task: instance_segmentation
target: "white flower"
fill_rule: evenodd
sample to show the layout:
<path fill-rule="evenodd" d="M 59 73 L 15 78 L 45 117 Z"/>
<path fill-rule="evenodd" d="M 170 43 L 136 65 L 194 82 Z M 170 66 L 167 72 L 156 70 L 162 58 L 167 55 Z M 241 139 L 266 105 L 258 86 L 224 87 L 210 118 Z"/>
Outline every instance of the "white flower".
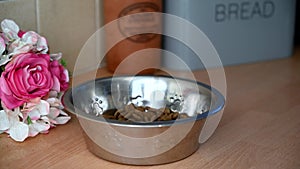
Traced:
<path fill-rule="evenodd" d="M 2 32 L 6 35 L 6 39 L 7 37 L 9 41 L 13 40 L 20 38 L 18 37 L 18 33 L 20 30 L 18 26 L 14 21 L 7 19 L 6 19 L 1 22 L 1 23 Z"/>
<path fill-rule="evenodd" d="M 50 113 L 47 117 L 51 120 L 51 122 L 54 126 L 58 124 L 64 124 L 68 122 L 71 118 L 72 117 L 68 116 L 65 112 L 60 109 L 53 107 L 50 109 Z"/>
<path fill-rule="evenodd" d="M 29 31 L 27 32 L 23 35 L 21 39 L 24 43 L 33 46 L 31 47 L 37 49 L 35 50 L 42 53 L 45 54 L 48 52 L 48 47 L 46 39 L 35 32 L 33 31 Z"/>
<path fill-rule="evenodd" d="M 64 108 L 62 104 L 60 99 L 52 97 L 53 98 L 49 98 L 46 100 L 50 105 L 52 107 L 57 107 L 55 108 L 63 109 Z"/>
<path fill-rule="evenodd" d="M 60 60 L 62 57 L 62 53 L 58 53 L 56 54 L 50 54 L 51 61 L 52 60 Z"/>
<path fill-rule="evenodd" d="M 11 138 L 15 140 L 15 141 L 22 142 L 27 138 L 29 133 L 29 129 L 28 125 L 23 122 L 20 122 L 16 120 L 13 120 L 14 123 L 13 124 L 8 131 L 9 134 Z"/>
<path fill-rule="evenodd" d="M 41 101 L 36 105 L 34 107 L 31 111 L 29 111 L 28 115 L 31 119 L 32 120 L 36 120 L 40 119 L 41 116 L 44 116 L 49 114 L 50 110 L 49 111 L 50 107 L 49 103 L 43 100 L 39 100 Z"/>
<path fill-rule="evenodd" d="M 25 105 L 25 109 L 23 109 L 24 113 L 21 112 L 19 107 L 15 109 L 14 110 L 14 111 L 7 109 L 4 107 L 5 110 L 0 111 L 0 131 L 8 133 L 10 137 L 14 140 L 19 142 L 23 142 L 27 137 L 31 137 L 35 136 L 39 133 L 47 133 L 50 128 L 51 127 L 49 118 L 45 117 L 50 113 L 50 107 L 49 103 L 43 100 L 38 101 L 37 103 L 35 99 L 34 102 L 32 102 Z M 20 119 L 24 119 L 21 122 Z"/>
<path fill-rule="evenodd" d="M 2 33 L 0 39 L 0 66 L 5 64 L 10 61 L 12 56 L 23 53 L 26 53 L 30 51 L 39 52 L 43 54 L 47 54 L 48 50 L 48 45 L 46 39 L 35 32 L 33 31 L 29 31 L 23 34 L 22 37 L 19 37 L 18 34 L 20 30 L 18 26 L 15 22 L 11 20 L 6 19 L 1 22 Z M 6 46 L 7 45 L 8 54 L 6 55 L 2 55 L 5 50 Z"/>
<path fill-rule="evenodd" d="M 41 52 L 39 53 L 45 54 L 48 52 L 48 48 L 46 39 L 38 34 L 32 31 L 28 31 L 30 32 L 26 32 L 22 37 L 23 38 L 18 38 L 16 39 L 9 45 L 8 50 L 10 56 L 28 52 L 32 50 L 36 52 Z"/>
<path fill-rule="evenodd" d="M 2 56 L 3 52 L 4 52 L 6 47 L 4 39 L 1 37 L 0 38 L 0 56 Z"/>
<path fill-rule="evenodd" d="M 6 48 L 6 45 L 4 40 L 0 35 L 0 66 L 1 66 L 9 62 L 10 60 L 9 56 L 7 55 L 3 55 L 4 52 Z"/>
<path fill-rule="evenodd" d="M 8 47 L 8 52 L 9 54 L 7 55 L 11 56 L 23 53 L 26 53 L 33 49 L 33 46 L 24 42 L 20 39 L 17 39 L 11 43 Z"/>
<path fill-rule="evenodd" d="M 0 133 L 2 133 L 6 130 L 9 129 L 10 125 L 8 117 L 5 111 L 4 110 L 0 110 Z"/>
<path fill-rule="evenodd" d="M 0 57 L 0 66 L 4 65 L 10 61 L 12 59 L 7 55 L 3 55 L 1 56 Z"/>
<path fill-rule="evenodd" d="M 42 119 L 42 117 L 47 116 L 50 112 L 50 107 L 49 103 L 43 100 L 39 100 L 41 101 L 33 107 L 28 113 L 28 117 L 30 118 L 30 122 L 28 122 L 29 128 L 29 136 L 34 137 L 32 136 L 36 136 L 39 133 L 48 131 L 50 128 L 50 123 L 47 119 L 46 121 Z"/>
<path fill-rule="evenodd" d="M 62 110 L 64 108 L 62 104 L 60 99 L 56 98 L 50 98 L 46 100 L 50 105 L 50 112 L 47 116 L 51 121 L 51 123 L 55 126 L 57 124 L 64 124 L 68 122 L 71 118 L 69 115 Z"/>
<path fill-rule="evenodd" d="M 10 137 L 14 140 L 20 142 L 24 141 L 28 136 L 29 130 L 29 129 L 28 125 L 23 122 L 20 122 L 19 119 L 20 114 L 21 116 L 20 108 L 16 108 L 14 111 L 8 110 L 1 110 L 0 113 L 0 118 L 1 130 L 9 134 Z"/>
<path fill-rule="evenodd" d="M 64 124 L 68 122 L 71 118 L 69 115 L 62 110 L 64 108 L 59 98 L 50 98 L 46 100 L 41 100 L 40 98 L 36 98 L 25 104 L 21 111 L 19 107 L 13 110 L 9 110 L 4 105 L 4 110 L 0 110 L 0 134 L 4 132 L 8 133 L 10 137 L 14 140 L 18 142 L 22 142 L 28 137 L 33 137 L 40 133 L 48 133 L 50 128 L 60 124 Z"/>
<path fill-rule="evenodd" d="M 50 128 L 50 123 L 46 121 L 42 120 L 37 120 L 35 121 L 31 124 L 29 124 L 29 136 L 32 137 L 33 137 L 40 133 L 44 133 L 48 132 L 48 131 Z"/>

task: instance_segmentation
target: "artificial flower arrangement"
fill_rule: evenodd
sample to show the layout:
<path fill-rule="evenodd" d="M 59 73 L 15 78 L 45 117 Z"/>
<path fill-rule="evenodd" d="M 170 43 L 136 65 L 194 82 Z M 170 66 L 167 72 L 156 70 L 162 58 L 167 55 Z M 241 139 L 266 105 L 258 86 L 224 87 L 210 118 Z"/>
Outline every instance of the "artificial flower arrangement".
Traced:
<path fill-rule="evenodd" d="M 48 133 L 50 129 L 59 124 L 65 124 L 70 120 L 70 116 L 63 111 L 63 106 L 61 102 L 62 94 L 68 89 L 69 83 L 69 75 L 64 62 L 61 58 L 61 53 L 57 54 L 49 54 L 47 40 L 35 32 L 31 31 L 25 32 L 19 29 L 18 25 L 12 20 L 5 19 L 1 22 L 0 39 L 0 65 L 1 69 L 0 86 L 0 99 L 3 110 L 0 110 L 0 133 L 6 133 L 14 140 L 20 142 L 24 141 L 28 137 L 33 137 L 40 133 Z"/>

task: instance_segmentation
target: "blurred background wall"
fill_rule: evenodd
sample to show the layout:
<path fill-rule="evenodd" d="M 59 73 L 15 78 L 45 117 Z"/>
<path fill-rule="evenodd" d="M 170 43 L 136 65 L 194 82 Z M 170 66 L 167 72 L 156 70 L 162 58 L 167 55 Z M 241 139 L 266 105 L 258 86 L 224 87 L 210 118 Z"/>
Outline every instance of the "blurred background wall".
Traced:
<path fill-rule="evenodd" d="M 93 33 L 102 26 L 103 21 L 102 20 L 102 0 L 0 0 L 0 20 L 7 18 L 15 20 L 20 27 L 25 30 L 32 30 L 36 31 L 47 38 L 50 48 L 51 53 L 62 52 L 64 57 L 68 64 L 68 69 L 73 70 L 76 60 L 80 51 L 84 44 Z M 298 0 L 297 6 L 295 30 L 295 39 L 294 37 L 295 44 L 300 44 L 300 3 Z M 93 65 L 97 64 L 92 60 L 86 60 L 83 65 Z M 89 66 L 81 68 L 85 71 L 89 71 Z"/>

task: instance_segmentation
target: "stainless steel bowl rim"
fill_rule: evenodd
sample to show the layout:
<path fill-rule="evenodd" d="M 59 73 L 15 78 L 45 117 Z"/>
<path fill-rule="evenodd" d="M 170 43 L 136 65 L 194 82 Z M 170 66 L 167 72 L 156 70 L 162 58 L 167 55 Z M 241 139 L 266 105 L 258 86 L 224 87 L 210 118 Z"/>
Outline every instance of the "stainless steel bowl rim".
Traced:
<path fill-rule="evenodd" d="M 117 120 L 113 120 L 105 119 L 104 118 L 100 116 L 98 117 L 84 112 L 79 109 L 78 108 L 75 112 L 75 108 L 72 102 L 72 88 L 69 88 L 64 94 L 62 98 L 62 102 L 66 110 L 80 117 L 81 118 L 83 118 L 94 121 L 99 122 L 109 123 L 111 125 L 127 127 L 161 127 L 170 126 L 175 124 L 179 124 L 186 123 L 199 120 L 215 114 L 219 112 L 224 108 L 225 104 L 225 99 L 223 95 L 216 89 L 208 85 L 198 81 L 193 81 L 193 80 L 170 76 L 160 75 L 152 76 L 154 75 L 138 75 L 134 76 L 124 75 L 118 75 L 118 76 L 99 78 L 85 82 L 76 87 L 78 87 L 98 81 L 114 78 L 118 78 L 139 77 L 154 77 L 167 78 L 184 81 L 192 83 L 196 83 L 199 86 L 201 86 L 209 90 L 214 94 L 215 94 L 217 99 L 215 103 L 209 110 L 209 111 L 203 113 L 196 116 L 183 119 L 174 120 L 166 121 L 157 121 L 149 123 L 126 122 L 122 122 Z M 76 111 L 80 111 L 77 114 Z"/>

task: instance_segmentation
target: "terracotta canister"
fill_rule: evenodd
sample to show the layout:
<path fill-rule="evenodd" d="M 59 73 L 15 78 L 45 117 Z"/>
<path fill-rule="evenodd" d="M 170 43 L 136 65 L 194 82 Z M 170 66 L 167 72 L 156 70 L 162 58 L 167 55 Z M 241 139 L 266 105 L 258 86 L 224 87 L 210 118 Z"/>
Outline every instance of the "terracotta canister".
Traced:
<path fill-rule="evenodd" d="M 115 20 L 114 28 L 106 29 L 106 44 L 111 43 L 113 39 L 119 36 L 124 36 L 121 41 L 113 46 L 106 55 L 107 67 L 109 71 L 119 74 L 149 74 L 154 73 L 156 69 L 160 64 L 160 53 L 155 50 L 151 51 L 150 48 L 161 48 L 161 36 L 158 34 L 146 32 L 154 32 L 161 29 L 161 18 L 156 15 L 148 12 L 162 12 L 162 0 L 103 0 L 104 14 L 104 20 L 105 24 Z M 149 49 L 145 52 L 138 52 L 144 49 Z M 134 35 L 136 31 L 143 33 Z M 132 14 L 140 14 L 137 16 L 132 16 Z M 130 59 L 124 60 L 130 56 Z"/>

